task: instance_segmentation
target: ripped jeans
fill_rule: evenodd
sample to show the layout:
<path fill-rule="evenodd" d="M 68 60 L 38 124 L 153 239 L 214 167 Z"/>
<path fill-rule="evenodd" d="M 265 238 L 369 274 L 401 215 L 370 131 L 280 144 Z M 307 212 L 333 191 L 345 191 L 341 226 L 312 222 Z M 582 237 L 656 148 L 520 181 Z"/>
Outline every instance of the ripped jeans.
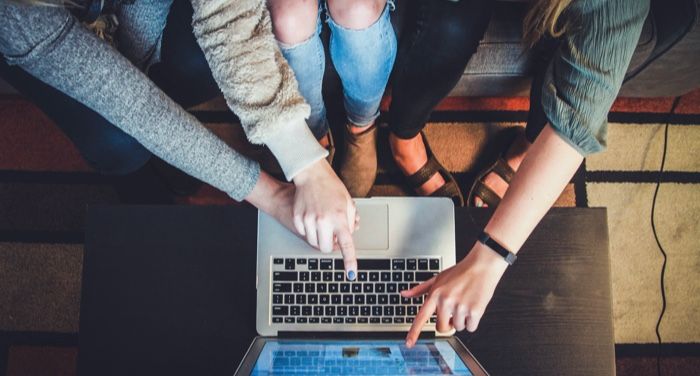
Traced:
<path fill-rule="evenodd" d="M 314 135 L 319 139 L 325 136 L 329 128 L 322 92 L 322 86 L 325 67 L 325 57 L 324 48 L 320 35 L 323 21 L 328 23 L 331 33 L 329 48 L 331 60 L 341 79 L 344 96 L 344 104 L 348 121 L 357 126 L 369 126 L 379 115 L 379 106 L 395 60 L 397 49 L 397 39 L 390 20 L 390 12 L 394 7 L 394 0 L 388 0 L 383 12 L 377 20 L 367 28 L 355 30 L 346 28 L 336 23 L 331 17 L 323 0 L 320 7 L 316 31 L 309 39 L 297 44 L 290 45 L 279 42 L 281 51 L 294 72 L 299 85 L 300 92 L 311 107 L 311 114 L 307 122 Z"/>

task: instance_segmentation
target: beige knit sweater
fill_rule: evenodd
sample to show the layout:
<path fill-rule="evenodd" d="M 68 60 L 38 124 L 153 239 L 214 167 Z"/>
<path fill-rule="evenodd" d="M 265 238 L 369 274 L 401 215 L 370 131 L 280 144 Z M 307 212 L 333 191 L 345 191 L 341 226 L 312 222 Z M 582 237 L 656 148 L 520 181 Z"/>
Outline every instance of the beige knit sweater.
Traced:
<path fill-rule="evenodd" d="M 238 115 L 250 142 L 267 145 L 277 158 L 287 178 L 291 180 L 300 170 L 327 155 L 327 151 L 320 146 L 306 125 L 305 120 L 310 115 L 310 108 L 298 91 L 298 85 L 291 69 L 281 54 L 272 33 L 270 16 L 264 0 L 191 0 L 194 9 L 193 20 L 194 32 L 228 105 Z"/>

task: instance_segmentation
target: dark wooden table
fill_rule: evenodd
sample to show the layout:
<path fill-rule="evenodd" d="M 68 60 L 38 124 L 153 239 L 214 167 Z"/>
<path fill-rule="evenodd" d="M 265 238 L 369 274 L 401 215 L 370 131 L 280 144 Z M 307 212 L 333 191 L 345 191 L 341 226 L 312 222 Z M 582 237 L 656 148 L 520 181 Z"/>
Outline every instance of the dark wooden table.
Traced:
<path fill-rule="evenodd" d="M 250 207 L 141 207 L 93 207 L 89 213 L 84 264 L 79 341 L 79 371 L 80 375 L 145 374 L 232 375 L 255 334 L 255 290 L 256 212 Z M 458 335 L 492 375 L 528 374 L 535 375 L 561 375 L 565 374 L 612 375 L 615 369 L 606 213 L 604 209 L 552 209 L 525 245 L 516 265 L 509 269 L 500 284 L 478 331 L 472 335 Z M 457 209 L 457 232 L 458 260 L 462 258 L 475 239 L 478 227 L 488 216 L 487 210 L 471 210 L 476 225 L 471 221 L 468 209 Z"/>

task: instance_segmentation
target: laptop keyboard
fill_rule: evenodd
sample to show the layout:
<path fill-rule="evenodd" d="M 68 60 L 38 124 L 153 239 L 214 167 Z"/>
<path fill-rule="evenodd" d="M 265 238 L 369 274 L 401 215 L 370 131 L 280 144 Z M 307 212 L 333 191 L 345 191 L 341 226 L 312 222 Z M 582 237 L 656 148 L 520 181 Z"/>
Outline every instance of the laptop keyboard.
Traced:
<path fill-rule="evenodd" d="M 355 281 L 347 280 L 342 259 L 320 258 L 281 258 L 275 257 L 272 261 L 272 302 L 271 317 L 274 324 L 411 324 L 423 302 L 423 297 L 403 298 L 399 293 L 431 278 L 441 270 L 440 259 L 432 257 L 414 258 L 358 259 L 357 277 Z M 433 316 L 430 320 L 434 324 L 437 318 Z"/>

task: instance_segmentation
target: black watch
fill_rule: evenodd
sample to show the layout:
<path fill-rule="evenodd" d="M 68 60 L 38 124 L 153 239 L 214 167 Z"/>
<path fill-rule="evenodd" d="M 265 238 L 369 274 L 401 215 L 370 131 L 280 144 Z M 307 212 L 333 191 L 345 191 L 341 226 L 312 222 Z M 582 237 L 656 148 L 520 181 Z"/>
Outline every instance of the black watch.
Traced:
<path fill-rule="evenodd" d="M 490 235 L 483 230 L 478 237 L 478 241 L 486 246 L 495 252 L 502 256 L 509 265 L 513 265 L 517 259 L 516 255 L 508 250 L 500 244 L 490 237 Z"/>

